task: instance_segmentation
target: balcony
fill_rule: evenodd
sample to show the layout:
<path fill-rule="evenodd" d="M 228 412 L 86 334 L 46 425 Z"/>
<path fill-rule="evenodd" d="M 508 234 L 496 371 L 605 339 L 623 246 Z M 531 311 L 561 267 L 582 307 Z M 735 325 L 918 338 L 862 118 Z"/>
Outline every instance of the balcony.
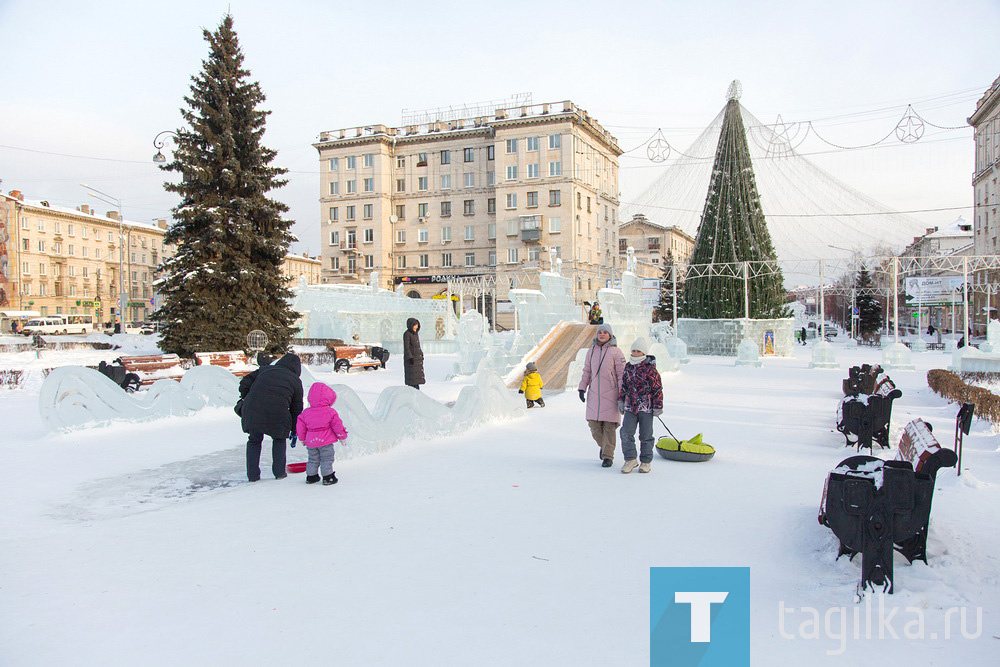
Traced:
<path fill-rule="evenodd" d="M 539 243 L 541 239 L 541 230 L 537 228 L 533 229 L 522 229 L 520 233 L 521 239 L 522 242 L 531 243 Z"/>

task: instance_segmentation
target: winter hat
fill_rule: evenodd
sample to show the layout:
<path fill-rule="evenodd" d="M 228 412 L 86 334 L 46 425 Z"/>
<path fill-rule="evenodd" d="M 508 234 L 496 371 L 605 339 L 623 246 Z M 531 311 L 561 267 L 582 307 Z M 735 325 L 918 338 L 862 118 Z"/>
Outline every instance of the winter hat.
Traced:
<path fill-rule="evenodd" d="M 647 340 L 643 337 L 638 337 L 632 344 L 630 349 L 640 351 L 643 355 L 647 355 L 649 348 L 649 344 Z"/>
<path fill-rule="evenodd" d="M 534 361 L 526 363 L 526 370 L 530 372 L 532 372 L 537 371 L 537 367 Z"/>
<path fill-rule="evenodd" d="M 597 333 L 604 331 L 613 336 L 613 333 L 610 325 L 606 324 L 600 324 L 597 329 Z"/>

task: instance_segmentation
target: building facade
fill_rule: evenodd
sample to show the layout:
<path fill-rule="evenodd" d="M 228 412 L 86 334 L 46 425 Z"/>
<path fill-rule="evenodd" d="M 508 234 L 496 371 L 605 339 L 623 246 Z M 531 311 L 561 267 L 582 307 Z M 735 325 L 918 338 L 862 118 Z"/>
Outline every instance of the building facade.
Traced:
<path fill-rule="evenodd" d="M 0 289 L 7 308 L 36 311 L 42 315 L 67 314 L 94 314 L 98 323 L 115 322 L 118 312 L 119 279 L 123 277 L 126 296 L 125 322 L 145 322 L 159 305 L 154 287 L 156 268 L 171 251 L 162 241 L 168 225 L 164 219 L 151 224 L 120 220 L 117 211 L 109 211 L 101 217 L 88 204 L 72 209 L 50 205 L 47 201 L 26 200 L 20 191 L 15 190 L 0 197 L 0 256 L 6 253 L 5 269 Z"/>
<path fill-rule="evenodd" d="M 693 251 L 695 239 L 677 226 L 664 227 L 651 221 L 641 214 L 635 214 L 632 219 L 621 224 L 619 231 L 619 258 L 625 259 L 628 247 L 632 247 L 639 267 L 639 274 L 645 278 L 662 278 L 663 265 L 668 262 L 668 256 L 672 256 L 679 269 L 686 267 Z"/>
<path fill-rule="evenodd" d="M 321 280 L 321 273 L 322 261 L 316 257 L 310 257 L 306 254 L 299 255 L 291 254 L 287 254 L 282 267 L 282 274 L 286 279 L 286 287 L 295 287 L 299 282 L 301 277 L 305 277 L 307 284 L 320 284 Z"/>
<path fill-rule="evenodd" d="M 975 169 L 972 179 L 974 194 L 974 203 L 975 255 L 993 255 L 1000 254 L 998 239 L 1000 235 L 1000 220 L 997 213 L 1000 190 L 998 186 L 998 164 L 1000 164 L 1000 78 L 998 78 L 979 100 L 975 112 L 967 121 L 974 129 L 975 151 Z"/>
<path fill-rule="evenodd" d="M 499 109 L 485 116 L 436 121 L 393 128 L 377 125 L 323 132 L 315 145 L 321 162 L 322 274 L 323 282 L 367 282 L 376 270 L 381 284 L 424 298 L 443 293 L 449 277 L 495 276 L 501 299 L 511 285 L 528 286 L 539 270 L 550 270 L 550 249 L 561 259 L 564 275 L 575 275 L 579 300 L 592 296 L 617 269 L 618 156 L 622 153 L 615 139 L 582 109 L 569 101 Z"/>

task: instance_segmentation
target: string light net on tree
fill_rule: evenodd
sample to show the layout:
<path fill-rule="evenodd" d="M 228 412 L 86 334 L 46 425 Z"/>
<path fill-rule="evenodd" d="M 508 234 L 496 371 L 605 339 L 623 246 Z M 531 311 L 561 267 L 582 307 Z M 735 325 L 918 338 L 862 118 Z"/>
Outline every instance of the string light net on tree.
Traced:
<path fill-rule="evenodd" d="M 690 263 L 694 265 L 730 265 L 741 262 L 774 262 L 776 255 L 761 206 L 738 99 L 732 94 L 725 109 L 710 182 Z M 684 316 L 696 318 L 738 318 L 745 317 L 744 280 L 733 275 L 737 268 L 720 266 L 718 270 L 701 268 L 698 275 L 689 274 L 684 288 Z M 749 317 L 757 319 L 784 317 L 787 313 L 785 292 L 781 273 L 775 261 L 772 270 L 761 271 L 756 268 L 749 273 Z"/>
<path fill-rule="evenodd" d="M 165 243 L 177 245 L 177 253 L 162 264 L 160 287 L 165 302 L 155 316 L 163 323 L 162 350 L 188 356 L 194 352 L 241 349 L 250 330 L 263 330 L 269 341 L 268 350 L 279 353 L 287 349 L 297 316 L 288 306 L 291 295 L 280 272 L 291 240 L 291 222 L 280 217 L 289 208 L 265 195 L 287 183 L 279 178 L 287 170 L 270 166 L 277 153 L 261 144 L 268 112 L 257 108 L 266 99 L 258 83 L 250 81 L 231 16 L 226 16 L 215 32 L 203 31 L 211 50 L 199 74 L 195 76 L 181 113 L 190 129 L 179 129 L 173 161 L 161 168 L 183 174 L 180 183 L 165 183 L 165 189 L 180 194 L 181 202 L 173 211 L 174 222 L 165 236 Z"/>

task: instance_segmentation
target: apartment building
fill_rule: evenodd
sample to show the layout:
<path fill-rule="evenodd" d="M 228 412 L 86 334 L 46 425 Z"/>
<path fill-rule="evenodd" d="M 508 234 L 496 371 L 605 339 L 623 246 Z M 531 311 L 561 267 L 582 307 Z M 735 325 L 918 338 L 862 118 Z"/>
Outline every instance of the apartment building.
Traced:
<path fill-rule="evenodd" d="M 991 255 L 1000 254 L 1000 247 L 997 240 L 1000 235 L 1000 218 L 998 218 L 998 206 L 1000 206 L 1000 188 L 998 182 L 1000 159 L 1000 78 L 998 78 L 977 102 L 976 109 L 967 122 L 974 128 L 975 154 L 975 169 L 972 179 L 974 191 L 974 205 L 975 255 Z"/>
<path fill-rule="evenodd" d="M 164 219 L 150 224 L 119 219 L 117 210 L 101 216 L 87 204 L 74 209 L 55 206 L 46 201 L 27 200 L 20 191 L 14 190 L 6 195 L 0 194 L 0 260 L 6 259 L 0 287 L 0 306 L 36 311 L 42 315 L 59 314 L 94 314 L 100 322 L 111 322 L 117 319 L 120 267 L 127 296 L 125 322 L 146 321 L 159 305 L 154 287 L 154 272 L 170 249 L 162 241 L 168 225 Z"/>
<path fill-rule="evenodd" d="M 410 296 L 425 298 L 442 293 L 449 277 L 495 276 L 500 299 L 511 285 L 530 286 L 540 270 L 550 270 L 549 249 L 561 259 L 564 275 L 576 275 L 577 298 L 591 297 L 619 262 L 617 253 L 618 157 L 622 153 L 615 138 L 572 101 L 494 109 L 487 115 L 437 120 L 395 128 L 373 125 L 323 132 L 315 145 L 321 162 L 322 282 L 368 282 L 372 271 L 377 271 L 381 285 L 394 289 L 401 284 Z"/>
<path fill-rule="evenodd" d="M 651 221 L 641 214 L 635 214 L 632 219 L 622 224 L 619 229 L 619 255 L 624 261 L 628 247 L 632 247 L 637 260 L 638 274 L 644 278 L 662 278 L 663 264 L 667 261 L 668 253 L 672 255 L 680 268 L 687 265 L 693 251 L 695 239 L 677 226 L 664 227 Z"/>
<path fill-rule="evenodd" d="M 288 254 L 285 258 L 281 271 L 286 280 L 286 287 L 295 287 L 299 282 L 301 277 L 305 277 L 307 284 L 319 284 L 321 281 L 321 271 L 322 261 L 316 257 L 311 257 L 304 253 L 302 255 Z"/>

